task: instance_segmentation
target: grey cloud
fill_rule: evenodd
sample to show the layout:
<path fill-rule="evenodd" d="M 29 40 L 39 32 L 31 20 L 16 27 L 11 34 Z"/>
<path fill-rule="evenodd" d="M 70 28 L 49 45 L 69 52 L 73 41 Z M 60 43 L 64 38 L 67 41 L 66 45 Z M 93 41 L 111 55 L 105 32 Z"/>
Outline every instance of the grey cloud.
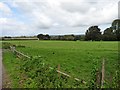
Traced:
<path fill-rule="evenodd" d="M 71 3 L 73 2 L 69 3 L 70 2 L 66 3 L 63 3 L 61 4 L 62 8 L 68 11 L 73 13 L 76 12 L 83 13 L 84 14 L 88 11 L 90 6 L 89 5 L 88 3 Z M 86 6 L 87 6 L 87 7 L 86 8 Z"/>

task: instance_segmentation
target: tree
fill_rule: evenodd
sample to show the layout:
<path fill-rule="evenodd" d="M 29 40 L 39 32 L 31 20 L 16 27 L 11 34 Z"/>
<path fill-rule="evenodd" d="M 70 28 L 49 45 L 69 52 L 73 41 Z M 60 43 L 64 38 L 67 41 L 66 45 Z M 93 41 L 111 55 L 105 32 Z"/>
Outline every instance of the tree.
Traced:
<path fill-rule="evenodd" d="M 43 34 L 39 34 L 38 33 L 37 38 L 39 38 L 39 40 L 43 40 L 44 35 Z"/>
<path fill-rule="evenodd" d="M 73 41 L 75 40 L 75 36 L 72 34 L 70 35 L 65 35 L 63 36 L 64 40 Z"/>
<path fill-rule="evenodd" d="M 116 36 L 114 30 L 113 31 L 112 27 L 105 29 L 103 35 L 102 36 L 102 40 L 107 41 L 112 41 L 116 40 Z"/>
<path fill-rule="evenodd" d="M 99 28 L 97 27 L 99 26 L 93 26 L 89 27 L 89 28 L 86 32 L 85 36 L 85 40 L 100 41 L 101 39 L 101 33 Z"/>
<path fill-rule="evenodd" d="M 118 41 L 120 41 L 120 19 L 117 19 L 113 21 L 112 24 L 112 28 L 116 35 Z"/>
<path fill-rule="evenodd" d="M 50 36 L 48 34 L 44 35 L 44 38 L 42 39 L 46 40 L 50 40 Z"/>
<path fill-rule="evenodd" d="M 73 36 L 76 38 L 74 38 L 75 42 L 76 40 L 80 40 L 82 38 L 80 37 L 82 36 L 78 35 Z"/>
<path fill-rule="evenodd" d="M 48 34 L 44 35 L 43 34 L 39 34 L 38 33 L 37 38 L 39 38 L 39 40 L 50 40 L 50 36 Z"/>

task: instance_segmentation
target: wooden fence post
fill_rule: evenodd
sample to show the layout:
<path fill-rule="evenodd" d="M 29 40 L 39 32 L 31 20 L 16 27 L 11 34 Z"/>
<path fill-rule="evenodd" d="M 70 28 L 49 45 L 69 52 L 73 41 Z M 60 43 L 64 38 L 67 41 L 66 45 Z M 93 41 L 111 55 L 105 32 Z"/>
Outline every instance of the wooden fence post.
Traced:
<path fill-rule="evenodd" d="M 30 58 L 30 57 L 16 50 L 15 47 L 10 46 L 11 52 L 12 50 L 15 54 L 16 52 L 17 57 L 21 58 L 21 56 L 28 58 Z M 58 67 L 56 71 L 58 72 L 58 76 L 60 79 L 60 75 L 63 75 L 70 78 L 71 76 L 61 71 L 60 70 L 60 64 L 58 64 Z M 73 78 L 77 81 L 79 81 L 81 80 L 77 78 Z M 87 84 L 86 83 L 83 79 L 82 82 L 83 84 Z M 50 67 L 48 68 L 52 69 L 54 68 Z"/>
<path fill-rule="evenodd" d="M 103 58 L 102 65 L 102 72 L 101 70 L 102 74 L 101 83 L 101 87 L 103 87 L 105 75 L 105 60 Z"/>
<path fill-rule="evenodd" d="M 27 58 L 31 58 L 30 57 L 16 50 L 15 47 L 10 46 L 11 51 L 16 54 L 16 56 L 20 58 L 22 56 Z"/>

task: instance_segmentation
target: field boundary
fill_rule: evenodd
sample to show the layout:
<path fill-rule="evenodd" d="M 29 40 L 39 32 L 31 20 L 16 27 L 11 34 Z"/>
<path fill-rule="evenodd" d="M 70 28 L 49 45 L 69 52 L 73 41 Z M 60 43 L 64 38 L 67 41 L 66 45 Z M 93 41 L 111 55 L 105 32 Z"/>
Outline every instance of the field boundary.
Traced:
<path fill-rule="evenodd" d="M 22 56 L 30 59 L 30 57 L 16 50 L 15 47 L 10 46 L 10 48 L 12 52 L 17 54 L 18 57 Z"/>
<path fill-rule="evenodd" d="M 29 59 L 32 57 L 26 55 L 21 52 L 16 50 L 15 47 L 11 46 L 10 45 L 10 50 L 14 53 L 15 53 L 18 58 L 21 58 L 21 56 Z M 65 73 L 61 71 L 60 70 L 60 65 L 58 65 L 58 69 L 56 71 L 59 75 L 58 76 L 61 74 L 67 77 L 72 78 L 73 78 L 77 81 L 82 81 L 80 79 L 73 77 L 72 76 Z M 86 83 L 83 79 L 82 82 L 83 84 L 87 84 Z M 50 67 L 48 68 L 52 69 L 54 68 Z"/>
<path fill-rule="evenodd" d="M 98 70 L 96 73 L 97 77 L 96 75 L 96 81 L 97 79 L 98 83 L 96 83 L 97 86 L 98 84 L 101 89 L 104 85 L 105 75 L 105 60 L 103 57 L 101 71 L 99 72 Z M 72 78 L 77 81 L 79 81 L 84 84 L 88 83 L 87 82 L 83 80 L 81 80 L 77 78 L 73 77 L 70 75 L 64 72 L 60 71 L 60 64 L 58 64 L 58 67 L 56 71 L 58 73 L 58 77 L 60 77 L 60 73 L 61 74 L 67 77 Z M 18 58 L 24 57 L 30 59 L 31 57 L 22 53 L 22 52 L 15 50 L 17 49 L 13 46 L 10 46 L 10 50 L 14 53 L 15 53 Z M 48 68 L 52 69 L 54 68 L 50 67 Z M 98 73 L 98 74 L 97 75 L 97 73 Z"/>

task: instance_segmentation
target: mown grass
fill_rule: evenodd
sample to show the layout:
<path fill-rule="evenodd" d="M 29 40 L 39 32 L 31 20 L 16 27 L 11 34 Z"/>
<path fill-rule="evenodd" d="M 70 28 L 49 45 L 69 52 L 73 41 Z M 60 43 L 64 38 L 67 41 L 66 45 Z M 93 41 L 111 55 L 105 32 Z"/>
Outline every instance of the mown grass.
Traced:
<path fill-rule="evenodd" d="M 110 83 L 111 77 L 115 77 L 115 73 L 118 68 L 117 69 L 118 61 L 118 42 L 110 41 L 106 42 L 102 41 L 99 42 L 93 41 L 94 42 L 88 41 L 89 42 L 85 41 L 31 41 L 27 40 L 29 41 L 6 41 L 16 45 L 17 46 L 16 49 L 20 51 L 29 56 L 41 56 L 45 59 L 45 63 L 49 64 L 52 67 L 56 67 L 59 63 L 61 67 L 61 71 L 63 71 L 71 75 L 72 76 L 82 79 L 88 82 L 91 78 L 91 72 L 93 68 L 94 65 L 92 64 L 96 63 L 97 64 L 97 68 L 101 69 L 101 64 L 103 59 L 105 59 L 105 79 L 107 79 Z M 24 46 L 26 47 L 18 47 L 19 45 Z M 8 58 L 12 58 L 13 57 L 12 55 Z M 6 60 L 8 57 L 4 56 Z M 6 65 L 7 67 L 7 62 Z M 4 62 L 6 62 L 5 60 Z"/>

